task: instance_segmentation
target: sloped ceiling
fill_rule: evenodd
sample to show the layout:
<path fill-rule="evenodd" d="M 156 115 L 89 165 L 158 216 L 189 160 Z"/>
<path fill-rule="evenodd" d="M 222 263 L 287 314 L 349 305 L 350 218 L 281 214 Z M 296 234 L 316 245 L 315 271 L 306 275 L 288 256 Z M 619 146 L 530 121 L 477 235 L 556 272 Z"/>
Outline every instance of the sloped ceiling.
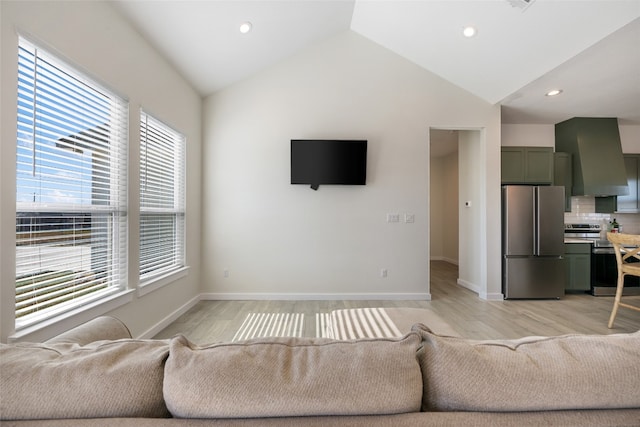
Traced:
<path fill-rule="evenodd" d="M 640 124 L 640 0 L 533 0 L 523 9 L 512 4 L 527 4 L 522 0 L 390 0 L 210 1 L 148 1 L 118 0 L 113 3 L 117 10 L 188 79 L 201 95 L 206 96 L 220 90 L 339 32 L 352 30 L 387 48 L 492 104 L 503 105 L 503 123 L 554 123 L 576 116 L 599 116 L 618 117 L 621 123 Z M 463 38 L 462 29 L 470 24 L 479 30 L 474 38 Z M 254 26 L 249 34 L 241 34 L 237 28 L 247 20 Z M 553 88 L 563 89 L 563 93 L 555 98 L 546 97 L 544 93 Z"/>

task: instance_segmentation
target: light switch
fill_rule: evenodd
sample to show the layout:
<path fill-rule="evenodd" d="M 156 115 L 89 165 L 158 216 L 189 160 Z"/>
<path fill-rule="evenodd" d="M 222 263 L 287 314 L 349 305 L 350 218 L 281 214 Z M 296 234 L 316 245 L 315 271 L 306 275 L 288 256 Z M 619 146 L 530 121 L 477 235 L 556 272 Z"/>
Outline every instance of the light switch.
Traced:
<path fill-rule="evenodd" d="M 387 215 L 387 222 L 390 223 L 396 223 L 400 222 L 400 215 L 395 213 L 394 214 L 390 213 L 388 214 Z"/>
<path fill-rule="evenodd" d="M 414 223 L 415 221 L 415 216 L 416 215 L 407 213 L 406 215 L 405 213 L 405 219 L 404 217 L 405 223 Z"/>

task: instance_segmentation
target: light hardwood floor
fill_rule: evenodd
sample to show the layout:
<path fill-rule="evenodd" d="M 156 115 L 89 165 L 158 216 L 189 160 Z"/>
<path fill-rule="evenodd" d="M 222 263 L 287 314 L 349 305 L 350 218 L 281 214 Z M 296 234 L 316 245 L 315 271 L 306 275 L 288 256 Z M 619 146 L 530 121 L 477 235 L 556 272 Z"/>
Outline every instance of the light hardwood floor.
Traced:
<path fill-rule="evenodd" d="M 201 301 L 161 332 L 154 338 L 168 338 L 181 333 L 197 344 L 204 344 L 231 340 L 249 312 L 285 313 L 283 312 L 305 313 L 305 336 L 315 336 L 315 313 L 345 308 L 376 307 L 409 307 L 430 309 L 447 322 L 462 337 L 480 339 L 513 338 L 534 335 L 552 336 L 573 333 L 606 334 L 639 331 L 640 327 L 640 313 L 623 308 L 619 309 L 614 328 L 608 329 L 607 324 L 613 303 L 613 297 L 596 297 L 586 294 L 569 294 L 559 300 L 531 300 L 485 301 L 478 298 L 477 294 L 457 284 L 458 269 L 455 265 L 440 261 L 431 261 L 431 301 L 374 301 L 352 300 L 328 301 L 323 300 L 303 301 Z M 640 305 L 640 295 L 623 299 L 636 305 Z"/>

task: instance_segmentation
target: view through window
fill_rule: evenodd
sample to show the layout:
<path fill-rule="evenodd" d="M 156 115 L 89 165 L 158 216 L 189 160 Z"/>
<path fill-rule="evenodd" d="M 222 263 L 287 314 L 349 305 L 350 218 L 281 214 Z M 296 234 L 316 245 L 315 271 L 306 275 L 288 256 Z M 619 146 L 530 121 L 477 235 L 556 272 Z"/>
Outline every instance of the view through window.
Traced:
<path fill-rule="evenodd" d="M 185 175 L 185 139 L 183 135 L 146 113 L 142 110 L 140 127 L 141 131 L 140 140 L 140 272 L 141 284 L 156 277 L 184 267 L 185 257 L 184 219 L 185 215 L 184 179 Z"/>
<path fill-rule="evenodd" d="M 72 67 L 23 38 L 19 38 L 16 199 L 16 330 L 42 320 L 110 296 L 126 287 L 126 212 L 128 103 Z"/>

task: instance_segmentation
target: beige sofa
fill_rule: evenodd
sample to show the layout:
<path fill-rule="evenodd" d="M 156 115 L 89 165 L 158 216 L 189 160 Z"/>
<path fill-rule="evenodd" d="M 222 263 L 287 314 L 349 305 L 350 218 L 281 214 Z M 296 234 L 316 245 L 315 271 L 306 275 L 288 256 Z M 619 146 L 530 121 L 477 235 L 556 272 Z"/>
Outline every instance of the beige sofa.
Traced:
<path fill-rule="evenodd" d="M 2 426 L 383 426 L 624 426 L 640 426 L 640 333 L 602 336 L 569 335 L 560 337 L 529 337 L 518 340 L 478 341 L 434 334 L 425 325 L 415 324 L 411 332 L 400 338 L 341 341 L 328 339 L 272 338 L 198 346 L 179 336 L 169 340 L 133 340 L 126 326 L 112 317 L 101 317 L 44 343 L 19 343 L 0 346 L 0 414 Z"/>

